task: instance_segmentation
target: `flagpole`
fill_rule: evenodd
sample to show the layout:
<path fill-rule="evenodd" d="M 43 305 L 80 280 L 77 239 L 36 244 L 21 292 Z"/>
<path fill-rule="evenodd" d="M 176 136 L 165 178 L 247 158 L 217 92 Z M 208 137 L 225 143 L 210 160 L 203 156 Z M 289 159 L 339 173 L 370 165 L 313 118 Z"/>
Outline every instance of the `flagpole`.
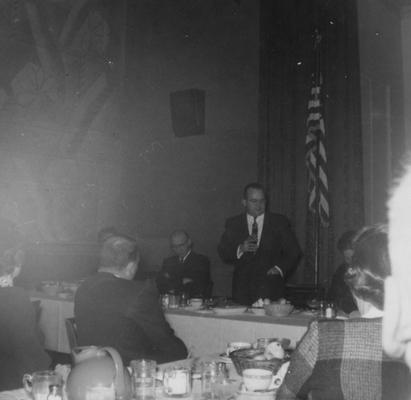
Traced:
<path fill-rule="evenodd" d="M 315 174 L 315 201 L 314 226 L 315 231 L 314 236 L 315 243 L 314 266 L 314 280 L 316 293 L 319 294 L 320 286 L 320 236 L 321 232 L 320 225 L 320 192 L 319 188 L 320 184 L 319 179 L 319 158 L 320 136 L 317 134 L 315 152 L 317 153 L 315 159 L 316 159 Z M 316 87 L 320 87 L 320 48 L 321 36 L 316 28 L 314 40 L 315 62 L 314 82 Z"/>

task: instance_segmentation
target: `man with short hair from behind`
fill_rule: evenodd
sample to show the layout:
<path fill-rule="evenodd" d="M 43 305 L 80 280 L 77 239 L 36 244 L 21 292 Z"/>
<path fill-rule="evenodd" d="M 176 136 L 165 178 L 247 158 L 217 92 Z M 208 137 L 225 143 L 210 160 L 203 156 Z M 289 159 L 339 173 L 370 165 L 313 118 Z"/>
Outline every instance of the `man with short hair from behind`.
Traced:
<path fill-rule="evenodd" d="M 137 281 L 133 280 L 138 267 L 139 253 L 136 243 L 133 239 L 122 235 L 117 235 L 106 239 L 102 245 L 100 267 L 97 273 L 85 280 L 76 292 L 75 301 L 75 316 L 78 332 L 78 343 L 83 346 L 87 345 L 108 346 L 114 347 L 120 354 L 127 365 L 133 359 L 146 358 L 155 360 L 160 363 L 185 358 L 187 354 L 187 350 L 183 342 L 177 338 L 165 318 L 159 302 L 159 294 L 153 281 Z"/>

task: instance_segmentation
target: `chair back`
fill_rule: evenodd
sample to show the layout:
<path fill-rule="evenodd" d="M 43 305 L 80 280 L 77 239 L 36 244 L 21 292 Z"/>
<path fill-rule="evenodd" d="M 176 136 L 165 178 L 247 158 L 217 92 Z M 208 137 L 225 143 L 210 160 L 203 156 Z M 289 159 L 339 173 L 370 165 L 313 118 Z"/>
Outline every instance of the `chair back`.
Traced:
<path fill-rule="evenodd" d="M 40 326 L 40 321 L 42 309 L 41 306 L 41 301 L 39 300 L 33 300 L 35 301 L 31 301 L 31 303 L 34 309 L 35 317 L 35 330 L 41 344 L 44 346 L 45 340 L 45 336 Z"/>
<path fill-rule="evenodd" d="M 75 346 L 76 348 L 77 346 L 78 337 L 77 334 L 77 328 L 76 323 L 74 318 L 66 318 L 65 321 L 66 331 L 71 352 Z"/>

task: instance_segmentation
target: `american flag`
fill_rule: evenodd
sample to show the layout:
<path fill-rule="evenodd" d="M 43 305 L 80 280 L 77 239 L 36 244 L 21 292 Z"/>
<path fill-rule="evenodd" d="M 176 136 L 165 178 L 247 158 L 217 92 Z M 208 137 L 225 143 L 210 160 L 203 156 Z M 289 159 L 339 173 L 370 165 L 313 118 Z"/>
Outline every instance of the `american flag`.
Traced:
<path fill-rule="evenodd" d="M 321 93 L 321 86 L 322 80 L 320 76 L 319 82 L 311 87 L 311 95 L 308 104 L 307 133 L 306 138 L 306 164 L 308 171 L 308 207 L 311 212 L 316 213 L 316 209 L 317 205 L 322 227 L 328 227 L 329 223 L 328 181 L 327 176 L 327 159 L 325 145 L 325 133 L 324 122 L 322 114 Z M 317 200 L 317 194 L 319 197 Z"/>

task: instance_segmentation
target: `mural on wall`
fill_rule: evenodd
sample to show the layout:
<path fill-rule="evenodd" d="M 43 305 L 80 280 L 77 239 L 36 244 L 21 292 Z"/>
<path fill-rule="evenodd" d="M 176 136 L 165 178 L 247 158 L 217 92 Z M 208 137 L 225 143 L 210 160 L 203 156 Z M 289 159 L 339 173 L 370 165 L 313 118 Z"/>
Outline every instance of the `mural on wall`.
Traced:
<path fill-rule="evenodd" d="M 3 61 L 0 67 L 0 207 L 0 217 L 13 222 L 19 231 L 30 240 L 41 241 L 69 241 L 86 239 L 96 227 L 99 197 L 102 189 L 98 182 L 107 181 L 107 177 L 101 177 L 99 164 L 111 156 L 113 142 L 119 142 L 118 135 L 107 134 L 108 130 L 116 129 L 117 107 L 121 94 L 121 85 L 123 73 L 125 1 L 67 0 L 3 0 L 0 4 L 0 55 Z M 94 150 L 87 150 L 86 142 L 91 136 L 103 142 L 101 154 L 97 157 Z"/>

